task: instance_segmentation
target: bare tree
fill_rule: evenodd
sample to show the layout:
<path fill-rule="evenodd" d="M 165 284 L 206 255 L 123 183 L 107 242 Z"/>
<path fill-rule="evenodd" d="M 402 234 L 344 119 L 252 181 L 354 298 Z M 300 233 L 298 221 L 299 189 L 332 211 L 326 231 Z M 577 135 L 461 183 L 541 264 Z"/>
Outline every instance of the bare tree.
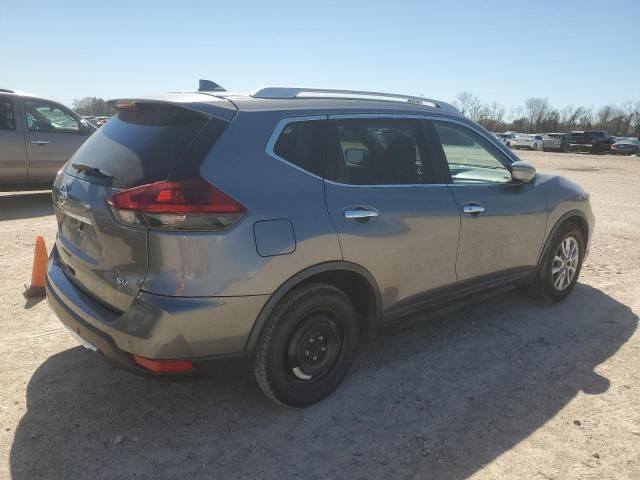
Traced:
<path fill-rule="evenodd" d="M 104 99 L 93 97 L 84 97 L 80 99 L 74 99 L 72 103 L 73 110 L 82 115 L 107 116 L 113 115 L 115 113 L 115 109 L 106 103 Z"/>
<path fill-rule="evenodd" d="M 453 103 L 463 115 L 468 115 L 470 111 L 477 111 L 481 102 L 479 98 L 475 95 L 467 91 L 463 91 L 457 95 Z"/>
<path fill-rule="evenodd" d="M 633 123 L 636 137 L 637 136 L 640 140 L 640 101 L 639 101 L 635 103 L 635 113 Z"/>
<path fill-rule="evenodd" d="M 489 105 L 485 105 L 481 112 L 483 117 L 479 121 L 484 127 L 491 131 L 496 131 L 500 130 L 503 126 L 505 113 L 505 107 L 497 102 L 493 102 Z"/>
<path fill-rule="evenodd" d="M 594 128 L 605 130 L 614 135 L 628 136 L 633 132 L 640 137 L 640 101 L 628 101 L 621 106 L 611 105 L 602 106 L 595 113 L 591 108 L 569 105 L 559 110 L 552 107 L 547 97 L 531 97 L 526 100 L 523 105 L 511 109 L 507 116 L 505 106 L 497 102 L 484 104 L 479 97 L 465 90 L 457 95 L 453 103 L 464 115 L 481 124 L 490 131 L 512 131 L 534 133 L 540 133 L 554 131 L 588 130 Z"/>
<path fill-rule="evenodd" d="M 631 125 L 634 119 L 640 115 L 640 102 L 635 103 L 631 101 L 626 101 L 622 106 L 621 111 L 624 117 L 622 128 L 621 127 L 622 136 L 627 136 Z"/>
<path fill-rule="evenodd" d="M 505 106 L 495 101 L 491 103 L 489 108 L 491 115 L 492 120 L 498 125 L 502 124 L 504 119 L 505 113 Z"/>
<path fill-rule="evenodd" d="M 593 122 L 593 113 L 591 109 L 589 109 L 585 108 L 581 114 L 579 118 L 579 122 L 578 122 L 581 129 L 586 130 L 592 128 Z"/>
<path fill-rule="evenodd" d="M 574 107 L 571 104 L 563 109 L 560 113 L 559 122 L 560 128 L 569 131 L 574 129 L 577 127 L 579 119 L 584 113 L 586 109 L 582 106 Z"/>
<path fill-rule="evenodd" d="M 478 101 L 471 104 L 467 116 L 472 120 L 478 122 L 482 121 L 482 120 L 487 118 L 488 114 L 488 108 L 480 102 L 479 98 Z"/>
<path fill-rule="evenodd" d="M 615 115 L 615 107 L 612 105 L 605 105 L 599 109 L 596 115 L 596 124 L 599 126 L 604 128 Z"/>
<path fill-rule="evenodd" d="M 537 131 L 542 122 L 546 119 L 551 109 L 548 99 L 549 98 L 531 97 L 525 100 L 524 109 L 526 116 L 529 121 L 529 131 Z"/>

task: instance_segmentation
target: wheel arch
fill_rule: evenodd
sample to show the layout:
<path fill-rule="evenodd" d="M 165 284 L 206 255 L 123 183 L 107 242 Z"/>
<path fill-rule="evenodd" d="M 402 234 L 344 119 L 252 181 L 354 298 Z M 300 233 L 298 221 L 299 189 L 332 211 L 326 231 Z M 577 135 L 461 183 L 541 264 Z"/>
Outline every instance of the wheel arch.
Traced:
<path fill-rule="evenodd" d="M 360 265 L 344 261 L 331 261 L 312 266 L 295 274 L 276 289 L 262 308 L 249 335 L 245 348 L 249 353 L 254 350 L 263 328 L 271 314 L 282 299 L 293 289 L 305 283 L 318 282 L 326 283 L 334 286 L 345 292 L 354 304 L 358 313 L 358 322 L 361 336 L 371 337 L 375 335 L 381 317 L 382 305 L 380 291 L 376 281 L 370 272 Z"/>
<path fill-rule="evenodd" d="M 589 243 L 589 225 L 585 214 L 579 210 L 571 210 L 562 215 L 556 222 L 546 238 L 544 246 L 540 253 L 537 264 L 539 268 L 541 262 L 545 257 L 551 245 L 551 241 L 558 230 L 561 226 L 568 222 L 573 222 L 579 227 L 584 237 L 586 245 Z"/>

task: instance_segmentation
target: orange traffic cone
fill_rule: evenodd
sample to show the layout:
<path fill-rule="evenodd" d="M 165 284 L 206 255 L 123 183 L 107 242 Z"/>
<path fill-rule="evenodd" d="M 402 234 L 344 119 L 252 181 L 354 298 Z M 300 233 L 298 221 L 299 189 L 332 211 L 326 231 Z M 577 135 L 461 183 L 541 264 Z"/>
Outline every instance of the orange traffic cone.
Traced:
<path fill-rule="evenodd" d="M 48 257 L 46 247 L 42 236 L 36 236 L 35 248 L 32 272 L 31 283 L 25 294 L 28 297 L 37 297 L 45 295 L 45 278 L 47 266 L 47 261 Z"/>

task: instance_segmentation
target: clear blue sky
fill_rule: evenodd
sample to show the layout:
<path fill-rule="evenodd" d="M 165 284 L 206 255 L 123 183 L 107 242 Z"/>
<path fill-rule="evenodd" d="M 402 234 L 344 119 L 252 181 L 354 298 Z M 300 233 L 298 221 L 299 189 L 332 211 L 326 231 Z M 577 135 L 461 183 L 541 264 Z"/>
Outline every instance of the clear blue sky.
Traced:
<path fill-rule="evenodd" d="M 233 91 L 249 91 L 263 85 L 292 85 L 391 91 L 450 100 L 463 89 L 473 92 L 486 102 L 497 100 L 510 108 L 521 104 L 529 96 L 548 97 L 556 108 L 574 103 L 592 107 L 640 99 L 640 5 L 637 0 L 597 1 L 485 1 L 322 1 L 314 5 L 303 0 L 280 2 L 234 0 L 230 2 L 200 1 L 165 2 L 140 0 L 22 1 L 0 0 L 3 44 L 0 66 L 0 87 L 37 93 L 70 104 L 73 98 L 92 96 L 111 98 L 140 94 L 195 89 L 199 78 L 211 79 Z"/>

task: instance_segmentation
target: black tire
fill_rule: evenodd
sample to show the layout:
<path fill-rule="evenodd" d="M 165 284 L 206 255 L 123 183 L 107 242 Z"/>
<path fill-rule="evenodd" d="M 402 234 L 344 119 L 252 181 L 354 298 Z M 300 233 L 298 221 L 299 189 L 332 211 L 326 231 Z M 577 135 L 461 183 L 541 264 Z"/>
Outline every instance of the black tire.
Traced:
<path fill-rule="evenodd" d="M 548 250 L 546 251 L 533 280 L 527 287 L 527 292 L 533 297 L 537 299 L 548 303 L 552 303 L 560 301 L 566 298 L 574 289 L 580 274 L 585 251 L 585 240 L 582 232 L 578 226 L 571 222 L 566 222 L 558 228 L 551 241 Z M 553 271 L 556 255 L 561 247 L 563 242 L 572 237 L 576 242 L 578 247 L 577 264 L 575 267 L 575 272 L 568 285 L 564 285 L 558 289 L 554 283 Z"/>
<path fill-rule="evenodd" d="M 313 283 L 298 287 L 287 294 L 273 312 L 262 330 L 255 352 L 254 371 L 257 381 L 266 396 L 278 403 L 294 407 L 308 406 L 321 400 L 331 394 L 344 379 L 352 363 L 358 340 L 358 328 L 357 313 L 351 301 L 344 292 L 328 284 Z"/>

